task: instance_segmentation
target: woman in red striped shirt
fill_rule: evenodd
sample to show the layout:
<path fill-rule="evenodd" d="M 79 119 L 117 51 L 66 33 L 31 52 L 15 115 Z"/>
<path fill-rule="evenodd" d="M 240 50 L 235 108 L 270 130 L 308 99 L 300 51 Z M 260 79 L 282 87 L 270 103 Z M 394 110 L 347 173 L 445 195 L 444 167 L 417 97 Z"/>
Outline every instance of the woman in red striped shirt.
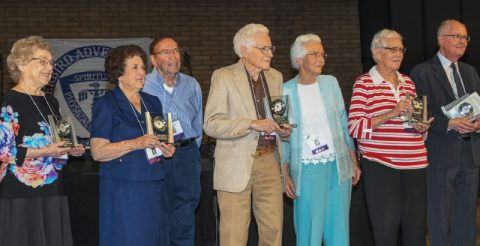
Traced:
<path fill-rule="evenodd" d="M 349 131 L 351 136 L 357 139 L 359 150 L 362 156 L 360 162 L 364 177 L 365 194 L 374 236 L 375 244 L 385 246 L 396 245 L 400 230 L 403 244 L 411 246 L 425 245 L 426 187 L 426 173 L 425 169 L 428 164 L 423 134 L 427 131 L 429 124 L 416 123 L 412 125 L 404 122 L 404 115 L 412 111 L 412 104 L 407 94 L 412 98 L 416 96 L 415 86 L 409 77 L 398 72 L 405 53 L 401 35 L 394 30 L 384 29 L 376 34 L 372 40 L 371 49 L 373 57 L 377 64 L 371 68 L 369 72 L 362 75 L 355 80 L 349 113 Z"/>

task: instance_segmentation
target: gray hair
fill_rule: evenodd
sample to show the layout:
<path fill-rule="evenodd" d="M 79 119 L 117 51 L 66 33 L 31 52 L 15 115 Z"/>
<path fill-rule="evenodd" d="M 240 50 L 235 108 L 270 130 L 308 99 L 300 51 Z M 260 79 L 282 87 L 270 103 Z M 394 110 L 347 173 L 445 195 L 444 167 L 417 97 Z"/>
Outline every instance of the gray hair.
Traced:
<path fill-rule="evenodd" d="M 386 45 L 385 40 L 391 38 L 401 38 L 399 39 L 403 40 L 403 38 L 399 33 L 394 30 L 390 29 L 383 29 L 375 34 L 372 40 L 371 45 L 371 50 L 373 51 L 374 49 L 382 47 Z"/>
<path fill-rule="evenodd" d="M 21 74 L 20 69 L 19 71 L 18 65 L 21 64 L 26 63 L 30 61 L 34 53 L 37 49 L 45 50 L 51 53 L 51 48 L 48 42 L 40 36 L 28 36 L 30 37 L 23 38 L 16 41 L 13 45 L 10 53 L 7 58 L 7 63 L 9 74 L 12 79 L 16 84 L 20 80 Z"/>
<path fill-rule="evenodd" d="M 401 38 L 399 39 L 403 40 L 403 38 L 399 33 L 394 30 L 390 29 L 383 29 L 375 34 L 372 40 L 371 45 L 372 56 L 375 61 L 376 62 L 378 62 L 374 54 L 373 56 L 373 50 L 386 46 L 386 39 L 393 38 Z"/>
<path fill-rule="evenodd" d="M 306 54 L 306 50 L 304 46 L 306 43 L 314 41 L 315 42 L 320 42 L 321 44 L 321 39 L 318 35 L 310 33 L 298 36 L 295 40 L 291 47 L 290 52 L 290 56 L 291 66 L 295 69 L 299 70 L 299 66 L 295 59 L 303 58 Z"/>
<path fill-rule="evenodd" d="M 238 57 L 242 58 L 243 56 L 241 52 L 241 47 L 246 47 L 250 49 L 252 45 L 254 45 L 252 38 L 253 35 L 258 32 L 263 32 L 269 35 L 269 31 L 267 27 L 261 24 L 251 23 L 250 23 L 241 28 L 235 35 L 233 40 L 234 50 Z"/>
<path fill-rule="evenodd" d="M 464 26 L 465 26 L 464 24 L 457 20 L 451 19 L 446 20 L 442 21 L 437 30 L 437 37 L 441 36 L 447 33 L 447 31 L 452 23 L 458 23 Z"/>

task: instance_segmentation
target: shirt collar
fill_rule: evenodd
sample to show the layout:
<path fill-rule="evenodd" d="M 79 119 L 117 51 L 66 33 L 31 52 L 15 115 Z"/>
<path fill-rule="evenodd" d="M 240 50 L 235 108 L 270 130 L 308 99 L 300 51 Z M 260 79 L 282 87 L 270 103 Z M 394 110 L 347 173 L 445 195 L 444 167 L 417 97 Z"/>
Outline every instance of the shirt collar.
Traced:
<path fill-rule="evenodd" d="M 164 79 L 161 75 L 157 68 L 154 67 L 153 72 L 154 76 L 156 77 L 158 82 L 159 82 L 163 89 L 163 84 L 165 83 Z M 179 71 L 176 75 L 175 81 L 176 79 L 175 86 L 176 88 L 179 82 L 180 84 L 180 73 Z"/>
<path fill-rule="evenodd" d="M 444 70 L 448 69 L 452 63 L 450 60 L 449 60 L 439 52 L 437 52 L 437 55 L 441 63 L 443 68 L 444 68 Z"/>
<path fill-rule="evenodd" d="M 385 80 L 380 74 L 377 69 L 377 67 L 375 64 L 369 71 L 369 73 L 371 77 L 374 84 L 379 84 L 385 81 Z M 401 75 L 397 70 L 396 73 L 396 74 L 399 81 L 399 84 L 404 84 L 405 82 L 404 78 Z"/>

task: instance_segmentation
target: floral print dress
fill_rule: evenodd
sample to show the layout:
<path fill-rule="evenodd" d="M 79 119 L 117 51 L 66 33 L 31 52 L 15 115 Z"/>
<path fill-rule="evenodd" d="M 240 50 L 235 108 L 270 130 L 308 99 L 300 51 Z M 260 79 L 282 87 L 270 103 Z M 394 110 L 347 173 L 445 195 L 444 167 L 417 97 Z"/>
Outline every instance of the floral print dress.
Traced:
<path fill-rule="evenodd" d="M 58 103 L 54 97 L 50 95 L 42 96 L 31 96 L 12 90 L 7 93 L 1 109 L 0 134 L 0 198 L 51 195 L 57 195 L 61 194 L 61 187 L 60 183 L 61 179 L 59 171 L 62 169 L 62 165 L 56 162 L 54 158 L 47 156 L 35 158 L 25 158 L 26 152 L 28 148 L 41 148 L 46 146 L 52 142 L 51 134 L 51 129 L 46 121 L 48 116 L 52 114 L 52 110 L 55 115 L 59 115 L 58 108 Z"/>
<path fill-rule="evenodd" d="M 52 142 L 50 127 L 47 123 L 48 115 L 52 114 L 59 115 L 58 103 L 52 95 L 40 96 L 31 96 L 12 90 L 7 93 L 1 108 L 0 119 L 0 245 L 19 246 L 72 246 L 73 242 L 70 225 L 68 202 L 67 198 L 62 194 L 62 176 L 60 171 L 62 167 L 55 159 L 49 156 L 44 156 L 36 158 L 25 158 L 27 149 L 43 148 Z"/>

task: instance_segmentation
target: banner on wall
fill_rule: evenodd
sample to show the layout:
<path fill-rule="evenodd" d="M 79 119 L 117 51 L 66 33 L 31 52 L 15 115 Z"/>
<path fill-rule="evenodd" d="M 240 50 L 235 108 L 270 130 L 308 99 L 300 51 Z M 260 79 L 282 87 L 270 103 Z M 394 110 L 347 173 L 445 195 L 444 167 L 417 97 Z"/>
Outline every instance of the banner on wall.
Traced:
<path fill-rule="evenodd" d="M 107 81 L 107 76 L 104 70 L 104 61 L 106 56 L 111 49 L 120 45 L 129 44 L 134 44 L 140 46 L 148 53 L 148 48 L 152 39 L 150 38 L 129 38 L 125 39 L 47 39 L 51 45 L 53 58 L 56 64 L 53 70 L 52 78 L 49 85 L 46 89 L 48 93 L 53 93 L 60 105 L 60 109 L 63 115 L 70 116 L 75 120 L 74 124 L 78 138 L 90 138 L 91 115 L 93 100 L 103 95 L 113 86 Z"/>

